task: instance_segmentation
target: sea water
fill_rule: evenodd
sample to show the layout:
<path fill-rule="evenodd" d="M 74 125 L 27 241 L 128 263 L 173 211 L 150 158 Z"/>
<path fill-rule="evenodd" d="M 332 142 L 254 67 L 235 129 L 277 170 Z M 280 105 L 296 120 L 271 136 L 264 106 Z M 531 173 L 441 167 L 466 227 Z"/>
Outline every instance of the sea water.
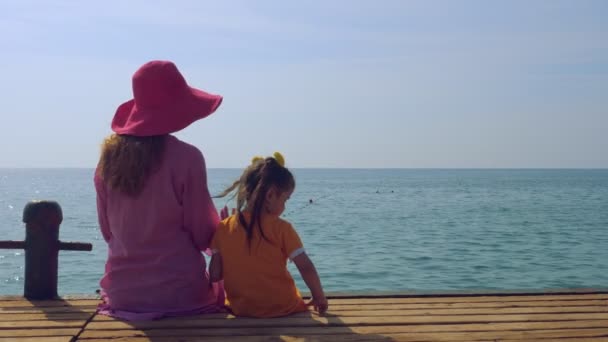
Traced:
<path fill-rule="evenodd" d="M 317 268 L 327 292 L 367 292 L 509 290 L 535 290 L 577 288 L 608 288 L 608 170 L 549 170 L 527 169 L 520 170 L 408 169 L 294 169 L 297 186 L 282 217 L 291 222 L 299 233 L 307 251 Z M 23 240 L 25 233 L 21 220 L 24 205 L 31 199 L 57 200 L 62 207 L 64 216 L 59 239 L 66 241 L 92 242 L 93 252 L 61 251 L 59 258 L 59 294 L 93 294 L 102 275 L 107 249 L 98 229 L 92 169 L 0 169 L 0 240 Z M 0 250 L 0 294 L 23 294 L 24 250 Z M 217 194 L 240 174 L 240 169 L 211 169 L 207 171 L 211 194 Z M 290 263 L 289 268 L 301 289 L 307 290 L 295 267 Z M 216 201 L 218 208 L 225 204 L 224 199 Z"/>

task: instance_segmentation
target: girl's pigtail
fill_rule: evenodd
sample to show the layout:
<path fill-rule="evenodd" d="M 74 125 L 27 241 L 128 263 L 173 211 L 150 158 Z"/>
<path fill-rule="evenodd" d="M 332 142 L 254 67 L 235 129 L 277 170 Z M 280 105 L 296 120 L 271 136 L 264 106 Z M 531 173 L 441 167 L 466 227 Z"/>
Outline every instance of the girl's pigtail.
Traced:
<path fill-rule="evenodd" d="M 232 184 L 221 193 L 217 195 L 212 197 L 213 198 L 221 198 L 226 196 L 239 187 L 240 183 L 241 183 L 240 179 L 237 180 L 232 183 L 234 184 Z M 237 194 L 235 192 L 230 198 L 230 199 L 234 198 Z"/>

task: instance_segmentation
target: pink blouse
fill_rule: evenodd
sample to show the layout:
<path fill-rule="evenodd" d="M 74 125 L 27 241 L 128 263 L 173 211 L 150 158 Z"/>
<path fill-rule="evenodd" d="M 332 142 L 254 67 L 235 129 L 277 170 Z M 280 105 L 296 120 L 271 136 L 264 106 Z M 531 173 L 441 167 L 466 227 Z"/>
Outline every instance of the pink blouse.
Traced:
<path fill-rule="evenodd" d="M 131 320 L 156 318 L 193 313 L 217 312 L 223 300 L 223 289 L 210 288 L 205 259 L 201 251 L 208 249 L 219 221 L 218 214 L 208 191 L 205 161 L 201 152 L 195 147 L 169 135 L 167 139 L 162 164 L 157 172 L 151 175 L 140 195 L 133 198 L 111 189 L 96 175 L 94 179 L 97 195 L 97 207 L 99 223 L 103 237 L 108 245 L 108 256 L 103 277 L 100 282 L 105 303 L 101 308 L 103 313 Z"/>

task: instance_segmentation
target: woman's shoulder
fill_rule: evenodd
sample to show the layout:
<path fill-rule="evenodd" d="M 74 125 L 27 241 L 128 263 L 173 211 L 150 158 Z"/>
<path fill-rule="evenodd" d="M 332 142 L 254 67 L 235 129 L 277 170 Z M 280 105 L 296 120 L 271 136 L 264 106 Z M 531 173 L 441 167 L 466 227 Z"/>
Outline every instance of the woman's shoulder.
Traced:
<path fill-rule="evenodd" d="M 181 151 L 183 153 L 202 156 L 202 152 L 195 146 L 189 143 L 183 141 L 179 139 L 173 135 L 168 135 L 167 140 L 167 146 L 169 149 Z"/>
<path fill-rule="evenodd" d="M 196 165 L 205 165 L 204 157 L 201 151 L 195 146 L 186 142 L 180 140 L 176 137 L 172 135 L 168 135 L 167 139 L 166 154 L 170 161 L 170 163 L 176 166 L 180 166 L 192 167 Z"/>

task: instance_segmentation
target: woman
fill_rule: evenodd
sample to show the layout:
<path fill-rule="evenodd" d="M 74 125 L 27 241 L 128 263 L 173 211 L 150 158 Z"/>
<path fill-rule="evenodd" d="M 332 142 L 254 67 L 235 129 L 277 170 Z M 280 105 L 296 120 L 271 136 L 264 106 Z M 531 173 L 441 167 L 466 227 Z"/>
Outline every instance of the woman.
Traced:
<path fill-rule="evenodd" d="M 197 148 L 179 140 L 171 134 L 214 112 L 222 102 L 222 97 L 189 87 L 174 64 L 167 61 L 152 61 L 139 68 L 132 78 L 134 98 L 118 107 L 111 126 L 115 133 L 105 139 L 94 179 L 97 195 L 97 208 L 100 228 L 104 239 L 108 245 L 108 256 L 103 277 L 100 282 L 103 300 L 102 313 L 129 320 L 150 319 L 170 316 L 218 311 L 223 301 L 223 289 L 210 288 L 205 260 L 201 252 L 207 250 L 218 223 L 219 218 L 208 191 L 204 157 Z"/>

